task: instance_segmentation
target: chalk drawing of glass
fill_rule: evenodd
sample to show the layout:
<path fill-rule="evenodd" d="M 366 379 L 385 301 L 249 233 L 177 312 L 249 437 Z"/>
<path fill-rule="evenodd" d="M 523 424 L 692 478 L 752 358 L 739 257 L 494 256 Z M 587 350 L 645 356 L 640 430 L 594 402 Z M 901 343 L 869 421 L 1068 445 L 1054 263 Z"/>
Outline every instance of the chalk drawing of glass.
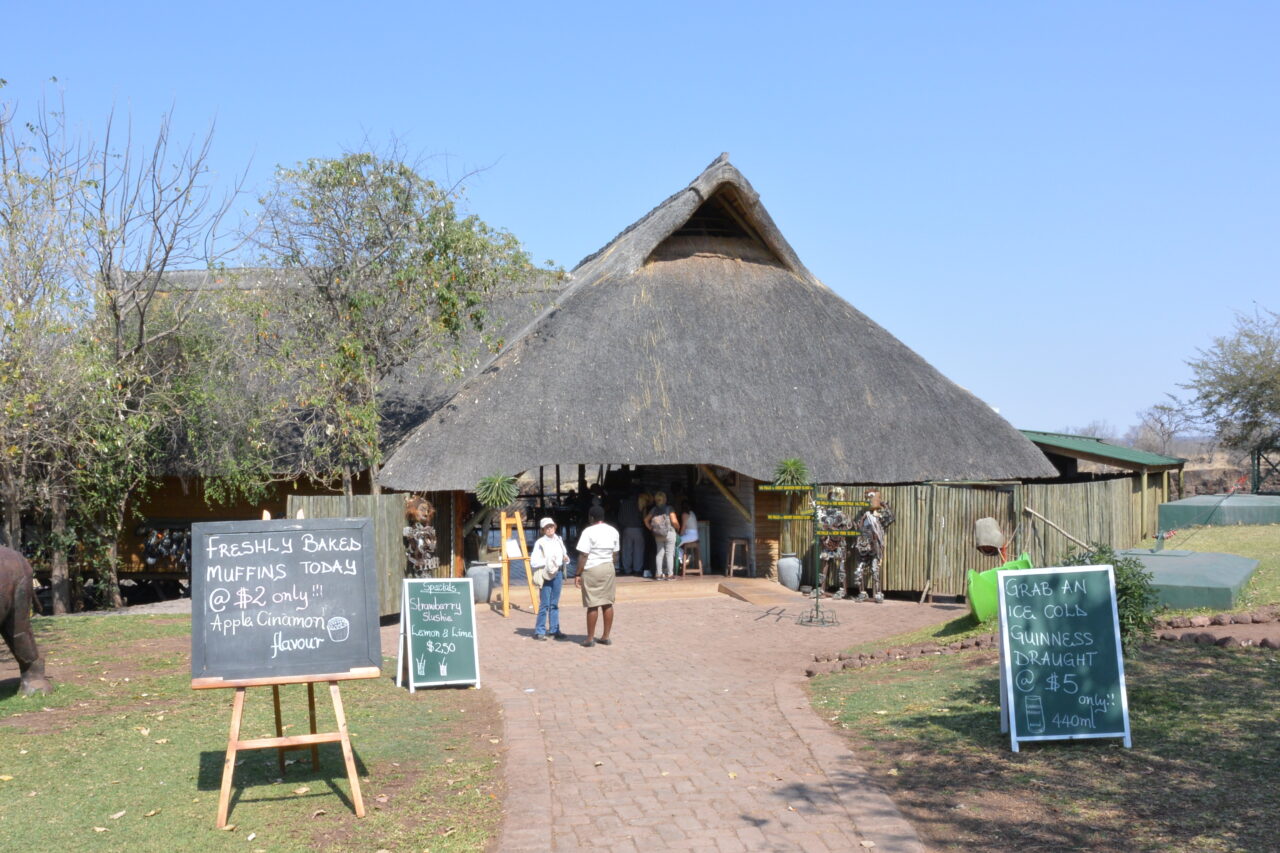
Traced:
<path fill-rule="evenodd" d="M 1037 695 L 1024 697 L 1024 705 L 1027 721 L 1027 727 L 1028 733 L 1035 735 L 1043 734 L 1045 730 L 1045 723 L 1041 697 Z"/>
<path fill-rule="evenodd" d="M 439 671 L 441 676 L 447 676 L 447 661 L 442 660 L 439 665 Z"/>

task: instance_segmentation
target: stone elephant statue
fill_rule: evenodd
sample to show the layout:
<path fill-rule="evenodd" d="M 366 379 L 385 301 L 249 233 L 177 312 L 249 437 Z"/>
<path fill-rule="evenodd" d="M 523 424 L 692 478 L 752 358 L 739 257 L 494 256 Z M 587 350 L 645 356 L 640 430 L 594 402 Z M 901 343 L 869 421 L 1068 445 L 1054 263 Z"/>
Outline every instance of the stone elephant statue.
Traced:
<path fill-rule="evenodd" d="M 37 693 L 48 694 L 54 689 L 45 676 L 44 659 L 39 653 L 31 627 L 33 584 L 33 571 L 29 562 L 20 553 L 0 545 L 0 632 L 19 666 L 21 675 L 21 691 L 25 697 Z"/>

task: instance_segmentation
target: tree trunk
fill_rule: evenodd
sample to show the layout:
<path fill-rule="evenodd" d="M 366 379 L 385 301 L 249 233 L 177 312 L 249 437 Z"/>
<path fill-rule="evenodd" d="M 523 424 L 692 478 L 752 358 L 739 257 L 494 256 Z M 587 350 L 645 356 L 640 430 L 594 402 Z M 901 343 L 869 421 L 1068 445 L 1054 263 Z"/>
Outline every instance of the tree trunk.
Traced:
<path fill-rule="evenodd" d="M 21 551 L 21 507 L 15 488 L 11 485 L 7 485 L 3 493 L 4 513 L 4 527 L 3 532 L 6 545 L 16 551 Z"/>
<path fill-rule="evenodd" d="M 112 534 L 108 543 L 106 564 L 101 575 L 101 580 L 105 583 L 108 603 L 112 609 L 117 609 L 123 606 L 123 600 L 120 592 L 119 579 L 119 542 L 127 509 L 128 497 L 121 500 L 116 510 L 115 517 L 109 528 Z"/>
<path fill-rule="evenodd" d="M 380 465 L 375 462 L 371 462 L 369 471 L 370 481 L 370 489 L 369 494 L 373 496 L 381 495 L 380 486 L 378 482 L 378 477 L 380 470 Z"/>
<path fill-rule="evenodd" d="M 342 472 L 343 492 L 344 497 L 348 499 L 348 506 L 350 503 L 350 498 L 354 497 L 353 484 L 353 479 L 350 467 L 344 467 Z"/>
<path fill-rule="evenodd" d="M 66 532 L 67 526 L 66 500 L 60 490 L 55 489 L 51 499 L 50 509 L 51 515 L 51 528 L 53 535 L 53 547 L 50 557 L 52 595 L 52 609 L 54 614 L 65 614 L 70 612 L 71 603 Z"/>

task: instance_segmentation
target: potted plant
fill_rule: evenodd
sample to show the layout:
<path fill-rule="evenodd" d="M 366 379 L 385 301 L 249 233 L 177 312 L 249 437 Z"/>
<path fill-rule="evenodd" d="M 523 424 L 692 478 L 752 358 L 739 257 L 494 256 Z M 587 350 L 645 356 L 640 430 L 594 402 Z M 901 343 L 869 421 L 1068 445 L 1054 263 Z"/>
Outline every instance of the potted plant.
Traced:
<path fill-rule="evenodd" d="M 781 556 L 778 562 L 779 581 L 788 588 L 794 590 L 799 590 L 802 565 L 798 557 L 793 535 L 792 521 L 784 519 L 781 526 L 780 541 Z M 780 461 L 775 469 L 773 483 L 779 486 L 809 486 L 810 474 L 806 464 L 800 458 L 790 458 Z M 791 515 L 795 513 L 796 492 L 789 491 L 784 493 L 784 515 Z"/>

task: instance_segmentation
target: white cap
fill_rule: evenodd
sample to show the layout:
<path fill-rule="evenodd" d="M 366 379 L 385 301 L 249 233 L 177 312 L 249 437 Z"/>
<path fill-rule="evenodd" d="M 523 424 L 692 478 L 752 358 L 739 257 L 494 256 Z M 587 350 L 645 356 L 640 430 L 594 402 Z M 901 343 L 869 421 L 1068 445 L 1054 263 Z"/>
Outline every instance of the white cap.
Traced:
<path fill-rule="evenodd" d="M 539 529 L 545 529 L 547 526 L 555 524 L 555 521 L 549 517 L 545 517 L 540 520 Z"/>

